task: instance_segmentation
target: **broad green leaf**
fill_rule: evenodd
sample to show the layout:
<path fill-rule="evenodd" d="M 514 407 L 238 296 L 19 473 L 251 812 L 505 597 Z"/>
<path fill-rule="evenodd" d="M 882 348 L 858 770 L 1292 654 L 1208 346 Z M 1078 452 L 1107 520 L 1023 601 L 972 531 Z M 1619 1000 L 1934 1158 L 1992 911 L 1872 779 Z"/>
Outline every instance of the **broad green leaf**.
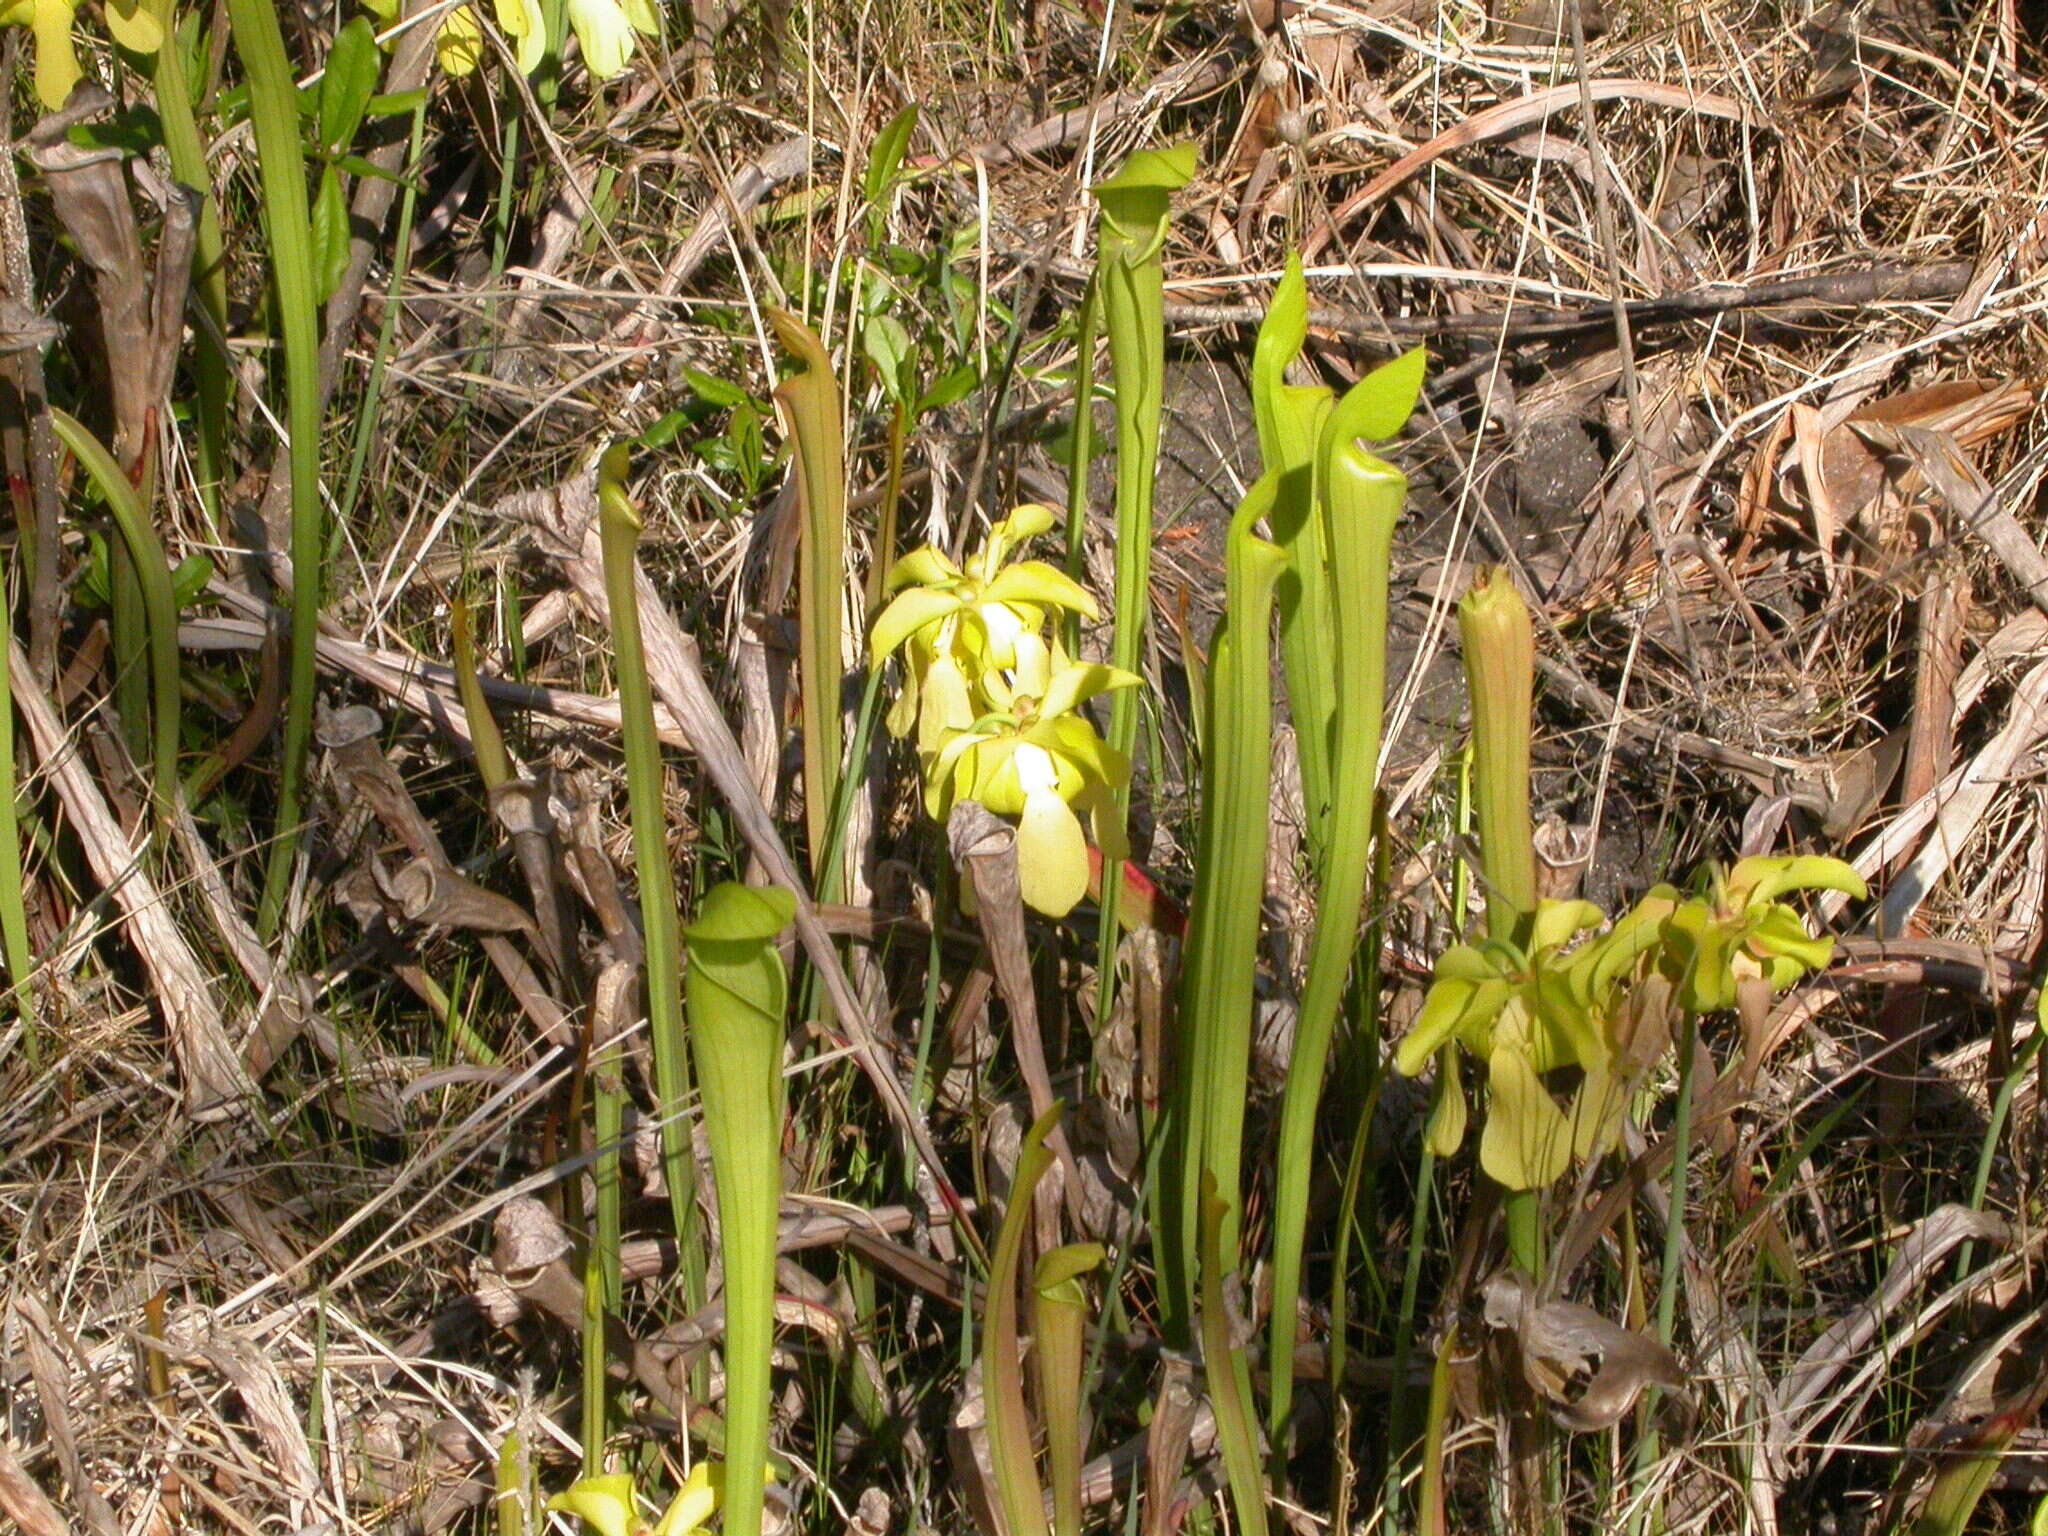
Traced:
<path fill-rule="evenodd" d="M 340 28 L 329 51 L 319 90 L 319 132 L 322 145 L 330 155 L 343 153 L 353 142 L 376 90 L 382 69 L 382 56 L 375 39 L 375 27 L 367 16 L 357 15 Z"/>
<path fill-rule="evenodd" d="M 347 207 L 338 173 L 330 166 L 322 170 L 317 195 L 311 208 L 310 225 L 316 289 L 322 301 L 334 293 L 348 267 L 351 233 Z"/>
<path fill-rule="evenodd" d="M 980 384 L 980 374 L 972 363 L 963 363 L 941 376 L 917 399 L 911 413 L 915 417 L 956 404 L 967 396 Z"/>
<path fill-rule="evenodd" d="M 868 319 L 861 330 L 862 347 L 892 403 L 903 405 L 908 403 L 914 345 L 908 332 L 898 320 L 888 314 L 876 314 Z"/>
<path fill-rule="evenodd" d="M 868 204 L 880 204 L 891 189 L 907 152 L 911 136 L 918 121 L 918 107 L 913 104 L 904 108 L 886 124 L 877 136 L 870 152 L 863 179 L 863 191 Z"/>

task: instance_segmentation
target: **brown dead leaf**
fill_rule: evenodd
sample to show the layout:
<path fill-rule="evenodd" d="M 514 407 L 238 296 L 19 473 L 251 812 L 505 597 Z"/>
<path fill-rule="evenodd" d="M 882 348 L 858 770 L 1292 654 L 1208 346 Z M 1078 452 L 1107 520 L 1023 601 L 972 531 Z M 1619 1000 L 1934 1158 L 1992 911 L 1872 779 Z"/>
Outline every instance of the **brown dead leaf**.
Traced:
<path fill-rule="evenodd" d="M 1641 1393 L 1654 1385 L 1684 1397 L 1688 1380 L 1670 1350 L 1654 1340 L 1614 1323 L 1590 1308 L 1575 1303 L 1537 1300 L 1533 1285 L 1516 1270 L 1494 1274 L 1481 1289 L 1487 1325 L 1514 1333 L 1524 1379 L 1545 1405 L 1554 1420 L 1569 1431 L 1584 1432 L 1612 1427 L 1632 1408 Z"/>

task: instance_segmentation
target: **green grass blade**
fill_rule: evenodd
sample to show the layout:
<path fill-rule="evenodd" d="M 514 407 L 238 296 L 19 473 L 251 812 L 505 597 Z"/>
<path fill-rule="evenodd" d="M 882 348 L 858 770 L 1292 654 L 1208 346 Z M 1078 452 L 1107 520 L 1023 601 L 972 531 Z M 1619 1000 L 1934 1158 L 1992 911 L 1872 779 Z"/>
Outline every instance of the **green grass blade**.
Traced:
<path fill-rule="evenodd" d="M 982 1379 L 990 1453 L 1009 1536 L 1049 1536 L 1042 1491 L 1035 1468 L 1030 1417 L 1025 1401 L 1022 1347 L 1019 1334 L 1018 1281 L 1023 1244 L 1031 1225 L 1031 1212 L 1037 1186 L 1054 1159 L 1043 1143 L 1058 1123 L 1063 1106 L 1057 1102 L 1029 1128 L 1020 1148 L 1007 1204 L 990 1264 L 981 1351 Z"/>
<path fill-rule="evenodd" d="M 267 0 L 226 0 L 232 37 L 246 77 L 284 357 L 291 472 L 291 647 L 277 821 L 259 910 L 259 932 L 275 932 L 301 838 L 303 779 L 313 713 L 324 528 L 320 491 L 319 285 L 315 273 L 297 88 L 276 7 Z"/>
<path fill-rule="evenodd" d="M 153 738 L 151 775 L 158 815 L 167 816 L 177 802 L 177 752 L 181 727 L 180 656 L 178 646 L 178 614 L 170 567 L 162 545 L 132 485 L 107 448 L 73 416 L 53 407 L 49 414 L 56 434 L 107 502 L 127 551 L 142 601 L 149 668 Z"/>
<path fill-rule="evenodd" d="M 18 817 L 12 678 L 4 658 L 0 656 L 0 956 L 6 963 L 10 994 L 21 1019 L 23 1053 L 31 1071 L 40 1070 L 42 1060 L 40 1028 L 30 985 L 35 963 L 26 928 L 20 829 Z"/>
<path fill-rule="evenodd" d="M 648 678 L 636 586 L 636 548 L 643 523 L 623 484 L 629 452 L 620 444 L 606 452 L 599 471 L 600 540 L 615 653 L 633 839 L 645 949 L 646 1002 L 661 1123 L 662 1161 L 682 1270 L 685 1298 L 692 1311 L 704 1305 L 704 1257 L 695 1199 L 695 1166 L 689 1128 L 679 1117 L 691 1089 L 681 1001 L 679 918 L 667 844 L 662 764 L 654 722 L 652 689 Z"/>

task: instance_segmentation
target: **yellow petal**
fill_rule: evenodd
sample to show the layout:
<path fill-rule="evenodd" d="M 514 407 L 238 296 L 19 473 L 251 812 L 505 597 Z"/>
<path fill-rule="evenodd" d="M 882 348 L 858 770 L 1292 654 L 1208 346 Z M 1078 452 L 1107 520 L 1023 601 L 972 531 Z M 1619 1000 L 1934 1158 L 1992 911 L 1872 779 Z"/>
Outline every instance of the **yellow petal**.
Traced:
<path fill-rule="evenodd" d="M 965 730 L 976 718 L 968 683 L 951 656 L 942 656 L 933 661 L 921 687 L 918 743 L 920 752 L 930 753 L 938 750 L 946 732 Z"/>
<path fill-rule="evenodd" d="M 949 589 L 915 586 L 900 592 L 877 617 L 870 633 L 870 653 L 873 660 L 878 662 L 915 637 L 930 631 L 961 610 L 962 600 Z"/>
<path fill-rule="evenodd" d="M 483 42 L 481 30 L 475 13 L 465 4 L 448 13 L 435 39 L 437 57 L 442 68 L 450 77 L 464 78 L 475 71 L 483 56 Z"/>
<path fill-rule="evenodd" d="M 544 59 L 547 41 L 545 19 L 537 0 L 495 0 L 496 17 L 500 28 L 514 44 L 515 60 L 521 73 L 532 74 Z"/>
<path fill-rule="evenodd" d="M 1522 1052 L 1512 1045 L 1496 1049 L 1489 1060 L 1489 1110 L 1480 1150 L 1481 1164 L 1486 1173 L 1508 1189 L 1537 1189 L 1553 1183 L 1568 1167 L 1572 1136 L 1563 1115 Z"/>
<path fill-rule="evenodd" d="M 1054 918 L 1066 916 L 1086 892 L 1088 873 L 1087 848 L 1079 822 L 1072 809 L 1051 788 L 1027 792 L 1019 822 L 1017 848 L 1022 898 L 1034 909 Z"/>
<path fill-rule="evenodd" d="M 62 108 L 81 76 L 74 49 L 70 27 L 76 6 L 64 0 L 34 0 L 30 22 L 36 44 L 35 85 L 37 96 L 46 108 L 54 110 Z"/>
<path fill-rule="evenodd" d="M 621 0 L 622 9 L 630 25 L 642 34 L 652 37 L 660 34 L 660 24 L 658 15 L 650 0 Z"/>
<path fill-rule="evenodd" d="M 599 80 L 611 79 L 625 69 L 635 50 L 634 29 L 617 0 L 568 0 L 567 9 L 570 24 L 581 43 L 585 62 L 592 75 Z"/>
<path fill-rule="evenodd" d="M 104 10 L 105 19 L 109 31 L 120 46 L 133 52 L 148 54 L 156 52 L 162 45 L 165 34 L 164 22 L 151 0 L 108 0 Z"/>
<path fill-rule="evenodd" d="M 549 1511 L 574 1513 L 590 1528 L 605 1536 L 630 1536 L 637 1522 L 634 1501 L 633 1481 L 629 1474 L 613 1473 L 585 1477 L 549 1501 Z"/>
<path fill-rule="evenodd" d="M 698 1461 L 654 1530 L 653 1536 L 690 1536 L 706 1523 L 717 1509 L 722 1492 L 723 1469 L 708 1461 Z"/>

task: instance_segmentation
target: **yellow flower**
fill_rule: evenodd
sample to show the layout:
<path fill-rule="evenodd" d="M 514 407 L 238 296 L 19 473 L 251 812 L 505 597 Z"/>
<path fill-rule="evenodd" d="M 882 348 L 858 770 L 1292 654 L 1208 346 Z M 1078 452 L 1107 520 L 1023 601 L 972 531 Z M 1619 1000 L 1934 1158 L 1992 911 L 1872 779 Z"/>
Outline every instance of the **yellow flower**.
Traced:
<path fill-rule="evenodd" d="M 549 1511 L 574 1514 L 602 1536 L 633 1536 L 643 1528 L 638 1518 L 632 1477 L 624 1472 L 587 1476 L 550 1500 Z"/>
<path fill-rule="evenodd" d="M 0 25 L 29 27 L 36 43 L 35 86 L 38 99 L 46 109 L 62 108 L 81 75 L 71 32 L 77 0 L 0 0 Z M 155 0 L 110 0 L 104 10 L 109 31 L 120 46 L 136 53 L 153 53 L 163 44 L 164 24 Z"/>
<path fill-rule="evenodd" d="M 435 37 L 436 57 L 445 72 L 456 79 L 468 76 L 479 66 L 485 51 L 480 20 L 476 11 L 469 5 L 458 6 L 444 14 Z M 546 27 L 538 0 L 493 0 L 498 27 L 512 45 L 519 70 L 530 75 L 546 56 Z M 397 20 L 401 0 L 364 0 L 365 7 L 386 27 Z"/>
<path fill-rule="evenodd" d="M 1019 876 L 1023 901 L 1048 916 L 1064 917 L 1086 892 L 1089 868 L 1087 842 L 1077 810 L 1087 813 L 1106 865 L 1114 868 L 1126 855 L 1111 793 L 1129 779 L 1129 763 L 1105 744 L 1078 706 L 1103 691 L 1138 685 L 1136 675 L 1107 666 L 1071 662 L 1056 644 L 1049 649 L 1036 633 L 1026 633 L 1013 641 L 1016 665 L 1005 673 L 990 672 L 981 680 L 995 707 L 964 729 L 948 729 L 927 764 L 927 810 L 943 822 L 958 799 L 976 800 L 998 815 L 1017 818 Z"/>
<path fill-rule="evenodd" d="M 698 1461 L 658 1522 L 650 1529 L 638 1516 L 633 1480 L 629 1474 L 616 1473 L 587 1476 L 550 1500 L 549 1511 L 575 1514 L 601 1536 L 692 1536 L 704 1527 L 723 1503 L 724 1469 L 721 1463 Z"/>
<path fill-rule="evenodd" d="M 636 49 L 635 32 L 652 37 L 660 32 L 659 20 L 648 0 L 567 0 L 567 13 L 570 25 L 581 42 L 585 63 L 594 77 L 604 81 L 622 72 Z"/>
<path fill-rule="evenodd" d="M 870 651 L 876 664 L 899 649 L 905 649 L 905 685 L 889 712 L 888 727 L 898 738 L 907 735 L 914 720 L 919 723 L 919 751 L 930 753 L 941 730 L 963 728 L 976 714 L 968 699 L 972 685 L 990 671 L 1014 665 L 1018 638 L 1038 629 L 1051 609 L 1072 611 L 1092 620 L 1100 615 L 1092 597 L 1062 572 L 1039 560 L 1004 563 L 1012 548 L 1050 529 L 1055 518 L 1048 508 L 1033 503 L 991 526 L 981 549 L 961 566 L 933 547 L 915 551 L 899 560 L 888 576 L 891 589 L 902 589 L 874 622 Z"/>

